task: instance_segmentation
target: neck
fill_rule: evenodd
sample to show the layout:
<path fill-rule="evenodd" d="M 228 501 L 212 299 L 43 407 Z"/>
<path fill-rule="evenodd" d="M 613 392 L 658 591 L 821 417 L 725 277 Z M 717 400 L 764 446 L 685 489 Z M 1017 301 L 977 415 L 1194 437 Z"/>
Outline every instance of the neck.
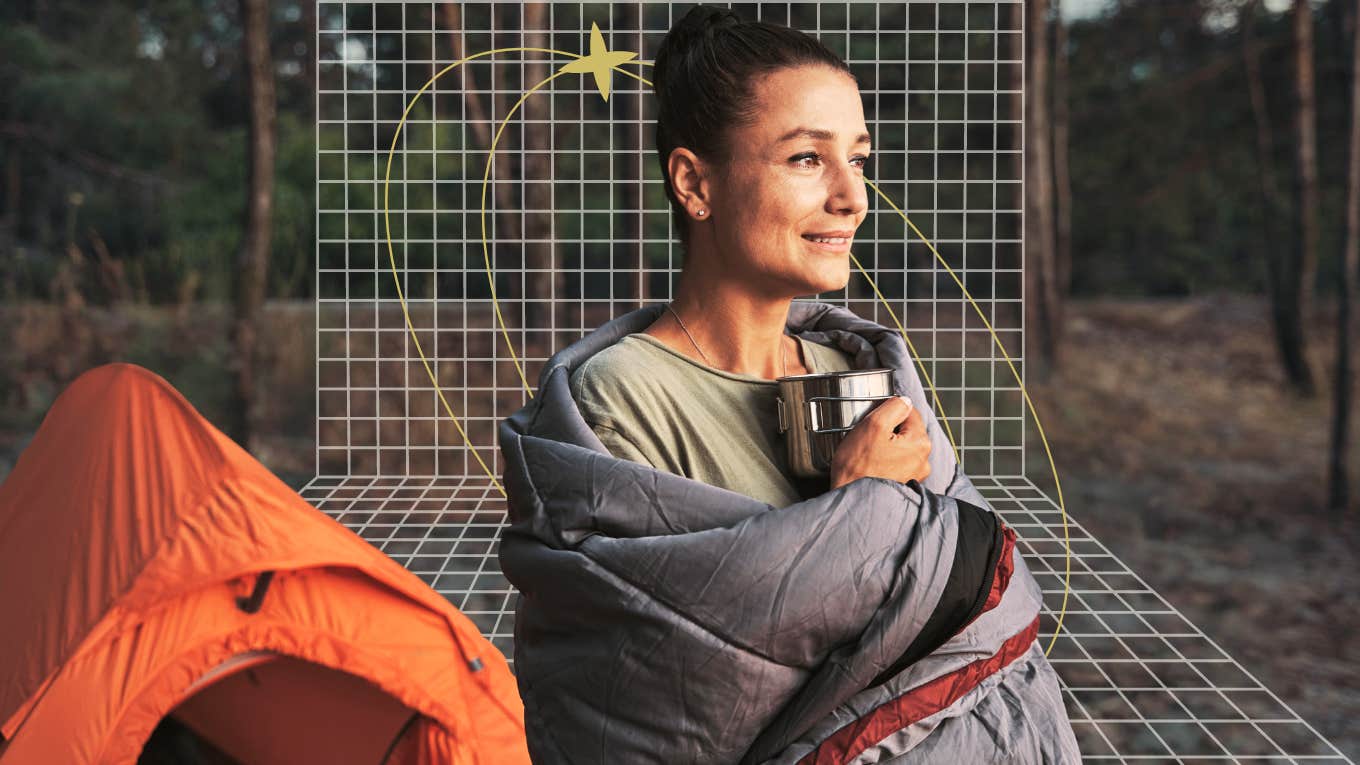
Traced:
<path fill-rule="evenodd" d="M 707 356 L 707 364 L 730 372 L 773 379 L 785 375 L 781 354 L 785 355 L 791 375 L 798 356 L 788 352 L 785 330 L 791 298 L 763 296 L 742 288 L 735 280 L 705 279 L 686 269 L 682 274 L 671 304 L 702 353 L 694 349 L 689 338 L 677 326 L 670 337 L 690 348 L 694 356 Z M 668 312 L 658 321 L 674 320 Z"/>

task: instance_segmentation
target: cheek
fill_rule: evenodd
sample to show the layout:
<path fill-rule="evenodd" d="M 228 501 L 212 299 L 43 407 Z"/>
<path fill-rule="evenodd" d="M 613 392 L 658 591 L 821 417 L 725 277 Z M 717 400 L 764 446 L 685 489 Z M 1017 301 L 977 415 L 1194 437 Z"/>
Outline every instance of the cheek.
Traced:
<path fill-rule="evenodd" d="M 754 183 L 733 189 L 734 221 L 733 234 L 742 250 L 755 262 L 776 263 L 785 261 L 800 240 L 802 231 L 812 224 L 807 221 L 817 219 L 820 203 L 816 190 L 793 179 L 782 177 L 770 177 L 759 183 Z"/>
<path fill-rule="evenodd" d="M 760 223 L 768 232 L 785 237 L 797 237 L 806 226 L 809 219 L 815 217 L 818 205 L 816 194 L 805 188 L 801 188 L 796 182 L 786 181 L 769 191 L 762 201 Z"/>

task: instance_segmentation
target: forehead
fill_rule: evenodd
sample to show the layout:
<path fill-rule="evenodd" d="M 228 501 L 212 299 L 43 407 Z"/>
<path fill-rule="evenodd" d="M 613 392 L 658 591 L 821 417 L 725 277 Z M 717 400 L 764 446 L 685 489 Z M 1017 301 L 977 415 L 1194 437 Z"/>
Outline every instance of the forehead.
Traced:
<path fill-rule="evenodd" d="M 758 140 L 769 145 L 794 140 L 830 140 L 856 145 L 868 132 L 865 124 L 861 96 L 854 80 L 847 74 L 819 65 L 778 70 L 758 80 L 753 90 L 758 106 L 756 121 L 746 129 Z"/>

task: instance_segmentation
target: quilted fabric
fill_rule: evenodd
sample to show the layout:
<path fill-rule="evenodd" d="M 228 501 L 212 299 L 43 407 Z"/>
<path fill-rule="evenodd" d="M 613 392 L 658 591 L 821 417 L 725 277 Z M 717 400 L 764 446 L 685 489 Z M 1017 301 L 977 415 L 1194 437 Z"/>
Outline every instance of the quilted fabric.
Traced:
<path fill-rule="evenodd" d="M 568 391 L 568 374 L 590 355 L 654 322 L 665 305 L 648 306 L 619 317 L 554 355 L 542 371 L 535 399 L 499 425 L 511 522 L 500 540 L 501 569 L 521 593 L 515 620 L 515 658 L 531 757 L 539 763 L 658 762 L 668 763 L 1079 762 L 1079 755 L 1053 671 L 1036 640 L 1041 595 L 1008 530 L 957 465 L 900 334 L 830 304 L 794 302 L 789 313 L 789 331 L 846 350 L 859 368 L 892 368 L 895 390 L 922 411 L 932 443 L 931 474 L 921 483 L 868 477 L 783 508 L 611 455 L 583 420 Z"/>

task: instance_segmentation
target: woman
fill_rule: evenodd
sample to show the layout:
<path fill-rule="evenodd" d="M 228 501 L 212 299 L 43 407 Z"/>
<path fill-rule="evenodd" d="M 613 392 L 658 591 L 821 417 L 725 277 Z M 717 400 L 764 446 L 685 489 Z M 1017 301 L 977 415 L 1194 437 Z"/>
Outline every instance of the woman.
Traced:
<path fill-rule="evenodd" d="M 660 105 L 656 141 L 665 187 L 685 250 L 685 264 L 669 309 L 650 326 L 591 358 L 571 375 L 572 391 L 587 421 L 611 453 L 782 506 L 827 490 L 827 480 L 796 478 L 789 470 L 774 411 L 778 377 L 855 368 L 844 352 L 788 334 L 786 326 L 793 297 L 843 289 L 850 276 L 849 254 L 854 235 L 868 211 L 863 171 L 871 149 L 856 79 L 844 62 L 814 39 L 789 29 L 760 24 L 742 25 L 734 13 L 701 6 L 692 10 L 666 38 L 655 61 L 655 85 Z M 835 453 L 832 488 L 869 474 L 904 481 L 927 478 L 930 446 L 920 415 L 899 398 L 853 432 Z"/>
<path fill-rule="evenodd" d="M 687 260 L 674 301 L 621 315 L 553 356 L 542 372 L 539 395 L 499 427 L 511 521 L 498 548 L 503 572 L 520 592 L 515 621 L 515 665 L 531 754 L 537 762 L 792 763 L 909 762 L 1077 762 L 1079 756 L 1054 673 L 1036 640 L 1041 595 L 1008 530 L 958 467 L 899 334 L 829 304 L 793 302 L 795 296 L 841 289 L 849 278 L 848 247 L 868 208 L 862 172 L 870 146 L 855 79 L 835 55 L 801 32 L 699 6 L 669 31 L 656 58 L 657 146 Z M 776 428 L 775 377 L 873 367 L 892 368 L 897 396 L 874 409 L 837 448 L 829 480 L 800 480 L 790 475 Z"/>

